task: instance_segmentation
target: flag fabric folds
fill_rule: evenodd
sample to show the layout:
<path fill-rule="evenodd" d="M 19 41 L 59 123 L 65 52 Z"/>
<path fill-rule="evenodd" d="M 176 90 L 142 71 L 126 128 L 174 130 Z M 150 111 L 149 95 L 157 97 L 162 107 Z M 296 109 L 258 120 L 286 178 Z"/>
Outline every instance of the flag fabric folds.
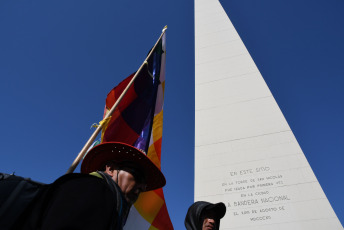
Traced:
<path fill-rule="evenodd" d="M 166 39 L 164 34 L 163 36 L 144 65 L 137 77 L 111 116 L 107 120 L 103 120 L 104 124 L 102 132 L 101 142 L 106 142 L 115 141 L 129 144 L 145 152 L 150 159 L 161 169 L 161 149 L 163 122 L 163 108 L 165 76 Z M 166 206 L 162 188 L 157 190 L 141 193 L 140 197 L 133 206 L 130 212 L 125 229 L 150 230 L 168 230 L 173 229 Z M 106 104 L 104 112 L 104 117 L 110 110 L 133 77 L 135 72 L 110 91 L 106 99 Z"/>

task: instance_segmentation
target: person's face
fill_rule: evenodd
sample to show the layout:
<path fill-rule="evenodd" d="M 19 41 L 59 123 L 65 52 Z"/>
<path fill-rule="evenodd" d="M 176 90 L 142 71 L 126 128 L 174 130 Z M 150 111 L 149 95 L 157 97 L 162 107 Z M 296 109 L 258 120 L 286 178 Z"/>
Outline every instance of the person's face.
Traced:
<path fill-rule="evenodd" d="M 106 171 L 118 185 L 122 191 L 126 200 L 129 204 L 133 204 L 137 200 L 140 193 L 145 191 L 146 189 L 146 184 L 142 182 L 143 181 L 139 178 L 135 178 L 132 173 L 128 172 L 131 170 L 121 169 L 123 170 L 112 170 L 107 165 L 106 170 Z M 118 182 L 117 180 L 118 177 Z"/>
<path fill-rule="evenodd" d="M 215 230 L 217 227 L 217 222 L 215 216 L 215 214 L 213 213 L 204 213 L 201 218 L 202 222 L 202 230 Z"/>

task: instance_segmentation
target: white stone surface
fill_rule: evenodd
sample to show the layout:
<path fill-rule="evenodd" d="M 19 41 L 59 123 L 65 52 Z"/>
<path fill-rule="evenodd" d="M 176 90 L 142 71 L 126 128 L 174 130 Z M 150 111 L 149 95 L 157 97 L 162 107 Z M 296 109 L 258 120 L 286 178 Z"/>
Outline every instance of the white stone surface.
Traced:
<path fill-rule="evenodd" d="M 213 202 L 223 201 L 227 207 L 227 214 L 221 222 L 221 229 L 260 230 L 291 230 L 332 230 L 343 229 L 315 176 L 291 130 L 259 71 L 218 0 L 195 0 L 195 113 L 195 201 L 202 200 Z"/>

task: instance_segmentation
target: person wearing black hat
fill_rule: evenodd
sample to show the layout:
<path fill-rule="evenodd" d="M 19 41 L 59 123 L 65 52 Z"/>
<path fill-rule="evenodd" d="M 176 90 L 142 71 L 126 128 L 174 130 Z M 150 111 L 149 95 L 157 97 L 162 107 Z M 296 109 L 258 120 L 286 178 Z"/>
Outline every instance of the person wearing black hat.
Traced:
<path fill-rule="evenodd" d="M 87 174 L 88 173 L 94 174 L 97 170 L 101 170 L 111 177 L 121 189 L 126 201 L 131 205 L 136 201 L 140 192 L 154 190 L 163 187 L 166 183 L 165 177 L 157 166 L 140 150 L 127 144 L 115 142 L 108 142 L 96 146 L 88 152 L 81 165 L 81 173 Z"/>
<path fill-rule="evenodd" d="M 184 223 L 187 230 L 218 230 L 220 225 L 220 219 L 225 215 L 226 211 L 226 206 L 222 202 L 214 204 L 208 202 L 202 201 L 198 201 L 191 205 L 188 210 Z"/>
<path fill-rule="evenodd" d="M 166 183 L 165 177 L 157 166 L 140 150 L 126 144 L 115 142 L 109 142 L 100 144 L 94 147 L 88 152 L 81 165 L 81 174 L 75 173 L 66 175 L 61 177 L 48 187 L 40 197 L 27 209 L 19 220 L 15 229 L 39 229 L 46 230 L 69 229 L 96 230 L 123 229 L 131 206 L 137 199 L 141 192 L 153 190 L 163 187 Z"/>

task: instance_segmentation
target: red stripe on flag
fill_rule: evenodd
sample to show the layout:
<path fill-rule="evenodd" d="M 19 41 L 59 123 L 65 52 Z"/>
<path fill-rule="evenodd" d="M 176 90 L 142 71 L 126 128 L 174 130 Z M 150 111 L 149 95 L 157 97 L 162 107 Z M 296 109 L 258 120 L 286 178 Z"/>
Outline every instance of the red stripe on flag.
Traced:
<path fill-rule="evenodd" d="M 134 73 L 132 74 L 124 80 L 118 85 L 109 92 L 106 99 L 106 107 L 110 110 L 120 96 L 131 80 L 133 78 L 134 74 Z M 120 103 L 117 108 L 118 109 L 121 111 L 122 111 L 129 105 L 137 98 L 137 95 L 135 91 L 134 85 L 132 85 L 128 90 L 125 96 L 126 97 L 123 97 L 121 102 Z"/>
<path fill-rule="evenodd" d="M 162 142 L 162 138 L 159 139 L 154 142 L 155 151 L 158 158 L 161 163 L 161 150 Z"/>
<path fill-rule="evenodd" d="M 166 203 L 164 203 L 159 212 L 155 218 L 152 224 L 154 227 L 160 230 L 172 230 L 174 229 L 167 210 Z"/>
<path fill-rule="evenodd" d="M 112 118 L 105 132 L 103 142 L 109 142 L 114 141 L 118 142 L 127 143 L 133 145 L 139 136 L 136 132 L 132 130 L 130 126 L 128 126 L 126 122 L 123 120 L 122 116 L 119 116 L 118 118 L 114 120 Z M 119 133 L 118 130 L 122 130 Z M 112 128 L 114 126 L 117 128 Z"/>
<path fill-rule="evenodd" d="M 164 200 L 164 198 L 163 189 L 161 188 L 159 189 L 154 190 L 154 191 L 158 196 Z"/>

